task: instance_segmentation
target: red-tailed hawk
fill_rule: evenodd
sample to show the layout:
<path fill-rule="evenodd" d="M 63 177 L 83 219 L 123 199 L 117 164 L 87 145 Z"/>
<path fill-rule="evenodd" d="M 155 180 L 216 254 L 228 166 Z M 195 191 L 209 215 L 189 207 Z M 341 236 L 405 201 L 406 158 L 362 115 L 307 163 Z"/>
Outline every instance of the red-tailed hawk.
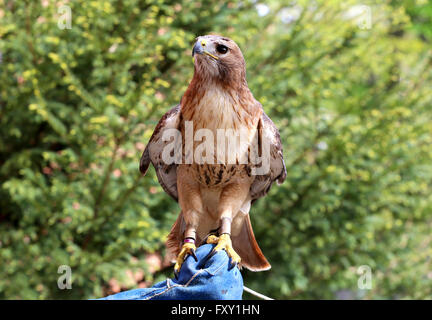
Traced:
<path fill-rule="evenodd" d="M 264 256 L 255 239 L 250 220 L 249 213 L 252 202 L 267 194 L 274 181 L 281 183 L 285 180 L 286 172 L 279 133 L 272 121 L 264 112 L 262 106 L 253 96 L 247 85 L 245 63 L 241 50 L 234 41 L 222 36 L 206 35 L 197 38 L 193 49 L 194 63 L 194 75 L 180 103 L 165 114 L 159 122 L 141 158 L 140 171 L 145 174 L 151 162 L 155 168 L 158 179 L 164 190 L 180 204 L 181 211 L 168 237 L 167 246 L 168 252 L 177 258 L 174 272 L 178 272 L 187 254 L 195 256 L 195 244 L 199 245 L 205 242 L 217 244 L 213 251 L 225 249 L 233 264 L 237 263 L 253 271 L 268 270 L 270 265 Z M 164 138 L 164 132 L 179 132 L 176 143 L 172 149 L 173 139 Z M 238 144 L 230 144 L 236 135 L 243 137 Z M 177 156 L 174 162 L 172 155 L 177 152 Z M 255 170 L 267 166 L 266 170 Z M 252 151 L 257 146 L 258 153 Z"/>

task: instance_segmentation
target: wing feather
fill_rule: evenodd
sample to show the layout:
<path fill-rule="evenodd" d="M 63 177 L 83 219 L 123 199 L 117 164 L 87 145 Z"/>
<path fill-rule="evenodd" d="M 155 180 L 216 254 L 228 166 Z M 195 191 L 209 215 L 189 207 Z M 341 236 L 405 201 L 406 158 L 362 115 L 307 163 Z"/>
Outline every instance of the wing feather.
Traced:
<path fill-rule="evenodd" d="M 152 163 L 156 171 L 157 177 L 164 191 L 177 201 L 178 200 L 177 181 L 177 164 L 166 164 L 162 158 L 162 152 L 169 141 L 163 141 L 162 136 L 165 129 L 179 129 L 180 119 L 180 105 L 177 105 L 165 114 L 158 123 L 141 157 L 140 164 L 140 170 L 143 175 L 145 175 L 149 167 L 150 163 Z"/>
<path fill-rule="evenodd" d="M 261 175 L 256 175 L 250 189 L 251 199 L 254 201 L 266 195 L 275 181 L 280 184 L 286 179 L 286 169 L 283 157 L 283 150 L 279 132 L 277 128 L 269 117 L 263 112 L 260 120 L 258 124 L 258 144 L 259 150 L 262 150 L 262 145 L 263 141 L 269 142 L 270 162 L 268 173 Z"/>

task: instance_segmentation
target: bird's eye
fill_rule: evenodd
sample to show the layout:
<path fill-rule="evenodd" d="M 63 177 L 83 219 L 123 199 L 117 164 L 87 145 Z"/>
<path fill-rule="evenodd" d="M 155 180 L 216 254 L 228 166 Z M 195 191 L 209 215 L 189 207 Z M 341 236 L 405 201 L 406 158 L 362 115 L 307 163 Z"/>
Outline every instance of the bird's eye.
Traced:
<path fill-rule="evenodd" d="M 216 49 L 217 51 L 218 52 L 222 54 L 224 54 L 228 52 L 228 47 L 227 47 L 224 45 L 217 45 Z"/>

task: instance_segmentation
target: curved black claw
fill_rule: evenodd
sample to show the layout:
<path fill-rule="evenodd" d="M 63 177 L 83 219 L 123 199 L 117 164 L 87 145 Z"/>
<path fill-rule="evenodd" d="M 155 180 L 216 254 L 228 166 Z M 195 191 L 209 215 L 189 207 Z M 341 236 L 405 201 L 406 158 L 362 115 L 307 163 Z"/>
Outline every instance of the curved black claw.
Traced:
<path fill-rule="evenodd" d="M 213 249 L 209 254 L 207 258 L 208 259 L 212 258 L 218 251 L 217 251 Z"/>
<path fill-rule="evenodd" d="M 238 264 L 237 262 L 232 262 L 232 259 L 230 259 L 229 268 L 228 270 L 231 270 L 239 265 Z"/>
<path fill-rule="evenodd" d="M 192 249 L 190 253 L 190 255 L 194 258 L 196 262 L 198 262 L 198 258 L 197 257 L 194 249 Z"/>

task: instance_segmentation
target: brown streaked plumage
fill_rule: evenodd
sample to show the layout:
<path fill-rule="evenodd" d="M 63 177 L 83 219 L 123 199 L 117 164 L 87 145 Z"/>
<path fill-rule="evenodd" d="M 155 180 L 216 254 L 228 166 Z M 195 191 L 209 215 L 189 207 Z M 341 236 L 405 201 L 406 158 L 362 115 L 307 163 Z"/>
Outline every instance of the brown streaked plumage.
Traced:
<path fill-rule="evenodd" d="M 234 262 L 238 263 L 253 271 L 268 270 L 270 266 L 260 249 L 255 239 L 249 217 L 250 204 L 257 199 L 266 195 L 275 181 L 282 183 L 286 176 L 286 172 L 279 133 L 272 121 L 264 112 L 260 103 L 256 101 L 247 85 L 245 63 L 241 50 L 233 40 L 219 36 L 210 35 L 197 38 L 195 48 L 194 75 L 179 105 L 170 110 L 159 122 L 141 158 L 140 171 L 145 174 L 151 161 L 155 168 L 158 179 L 165 191 L 179 203 L 181 211 L 168 237 L 167 248 L 172 257 L 178 256 L 175 270 L 178 271 L 186 255 L 194 253 L 195 246 L 191 243 L 182 243 L 185 237 L 194 238 L 198 246 L 205 241 L 217 244 L 215 250 L 225 249 Z M 182 146 L 186 145 L 186 125 L 188 121 L 192 121 L 194 135 L 201 129 L 207 129 L 217 138 L 218 129 L 231 130 L 235 133 L 244 132 L 247 139 L 239 145 L 239 155 L 247 154 L 247 163 L 242 163 L 239 156 L 234 163 L 217 163 L 216 152 L 209 155 L 197 152 L 199 146 L 195 142 L 192 151 L 196 156 L 191 164 L 186 164 L 187 155 L 183 147 L 181 164 L 166 164 L 162 159 L 162 152 L 169 142 L 164 142 L 161 137 L 165 129 L 177 129 L 181 132 Z M 265 142 L 269 142 L 269 171 L 261 175 L 254 175 L 253 170 L 258 166 L 249 152 L 256 140 L 260 148 Z M 209 235 L 216 230 L 227 234 Z M 211 158 L 213 163 L 198 161 Z"/>

